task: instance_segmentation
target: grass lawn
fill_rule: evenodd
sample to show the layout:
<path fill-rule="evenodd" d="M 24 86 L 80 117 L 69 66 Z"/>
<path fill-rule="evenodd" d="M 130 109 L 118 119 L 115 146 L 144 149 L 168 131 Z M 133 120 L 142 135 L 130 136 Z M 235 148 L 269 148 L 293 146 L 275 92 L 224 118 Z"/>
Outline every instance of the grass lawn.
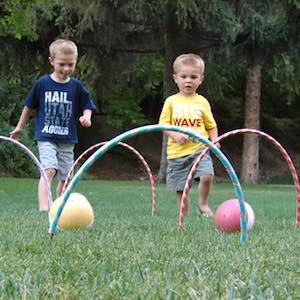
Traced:
<path fill-rule="evenodd" d="M 300 299 L 300 229 L 296 229 L 292 226 L 295 219 L 295 197 L 292 185 L 271 185 L 243 186 L 246 201 L 251 204 L 256 216 L 256 222 L 253 230 L 249 232 L 248 239 L 244 246 L 240 246 L 239 233 L 223 234 L 216 231 L 213 220 L 200 218 L 196 211 L 196 187 L 191 188 L 191 216 L 185 219 L 185 226 L 182 232 L 178 231 L 178 214 L 175 203 L 175 195 L 167 191 L 164 185 L 157 185 L 157 217 L 151 218 L 151 190 L 148 182 L 132 181 L 111 181 L 81 180 L 74 191 L 84 194 L 93 206 L 95 215 L 95 222 L 91 230 L 65 231 L 58 231 L 53 241 L 48 240 L 48 213 L 38 211 L 36 194 L 37 179 L 0 178 L 1 227 L 0 234 L 0 299 Z M 211 206 L 214 210 L 225 200 L 235 196 L 231 184 L 219 183 L 214 185 L 210 199 Z"/>

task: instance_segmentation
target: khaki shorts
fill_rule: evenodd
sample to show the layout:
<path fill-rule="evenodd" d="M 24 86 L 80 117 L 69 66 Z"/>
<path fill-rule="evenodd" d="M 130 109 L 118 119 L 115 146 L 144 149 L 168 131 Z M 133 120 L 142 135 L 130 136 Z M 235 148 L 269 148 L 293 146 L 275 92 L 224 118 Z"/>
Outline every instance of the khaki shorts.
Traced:
<path fill-rule="evenodd" d="M 193 164 L 200 154 L 205 148 L 200 148 L 195 152 L 190 155 L 174 159 L 168 160 L 167 175 L 167 188 L 172 191 L 183 191 L 184 187 L 190 171 L 193 165 Z M 194 175 L 194 179 L 197 179 L 204 175 L 209 175 L 214 176 L 214 172 L 213 163 L 208 151 L 200 161 L 197 167 Z"/>
<path fill-rule="evenodd" d="M 74 148 L 74 144 L 55 143 L 44 141 L 38 141 L 38 146 L 40 161 L 42 165 L 45 170 L 50 169 L 56 169 L 56 178 L 59 180 L 65 180 L 68 173 L 74 162 L 74 154 L 73 150 Z"/>

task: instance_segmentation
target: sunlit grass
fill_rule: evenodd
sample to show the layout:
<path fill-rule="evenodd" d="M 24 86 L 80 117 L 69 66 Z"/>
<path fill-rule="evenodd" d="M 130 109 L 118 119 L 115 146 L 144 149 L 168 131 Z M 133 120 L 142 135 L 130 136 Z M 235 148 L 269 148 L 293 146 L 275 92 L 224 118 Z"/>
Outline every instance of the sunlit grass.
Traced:
<path fill-rule="evenodd" d="M 256 223 L 244 246 L 240 245 L 239 234 L 222 234 L 216 231 L 213 220 L 199 218 L 196 211 L 196 188 L 191 188 L 191 216 L 185 219 L 185 226 L 183 232 L 177 231 L 178 215 L 175 203 L 174 194 L 167 191 L 164 185 L 157 185 L 157 217 L 151 218 L 151 191 L 149 182 L 81 180 L 75 190 L 85 195 L 93 206 L 95 215 L 95 222 L 91 230 L 67 231 L 58 231 L 53 241 L 48 240 L 48 217 L 46 213 L 38 212 L 36 194 L 37 180 L 0 178 L 1 223 L 0 238 L 0 299 L 74 299 L 298 299 L 300 295 L 300 265 L 299 254 L 300 244 L 300 231 L 292 227 L 295 217 L 294 187 L 282 185 L 243 186 L 245 197 L 255 211 Z M 231 184 L 215 184 L 212 191 L 210 202 L 213 209 L 225 200 L 235 196 Z"/>

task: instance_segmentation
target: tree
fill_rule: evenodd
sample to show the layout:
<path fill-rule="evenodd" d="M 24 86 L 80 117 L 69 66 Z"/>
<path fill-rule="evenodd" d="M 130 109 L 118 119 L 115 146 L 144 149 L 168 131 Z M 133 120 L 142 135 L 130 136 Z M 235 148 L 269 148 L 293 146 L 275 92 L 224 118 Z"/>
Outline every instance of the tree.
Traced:
<path fill-rule="evenodd" d="M 228 45 L 235 35 L 236 30 L 236 26 L 230 5 L 225 1 L 192 1 L 188 4 L 182 1 L 167 1 L 167 5 L 164 11 L 163 25 L 164 31 L 164 47 L 165 51 L 164 60 L 165 67 L 164 76 L 164 98 L 177 91 L 172 78 L 172 64 L 177 55 L 189 52 L 198 53 L 203 56 L 206 49 L 210 49 L 222 45 Z M 161 182 L 165 181 L 167 163 L 166 156 L 167 138 L 165 133 L 163 137 L 162 150 L 160 164 L 160 168 L 156 179 Z"/>
<path fill-rule="evenodd" d="M 291 14 L 300 9 L 296 1 L 277 1 L 267 1 L 263 2 L 259 1 L 241 1 L 240 11 L 238 17 L 241 23 L 241 31 L 238 36 L 239 46 L 243 51 L 247 66 L 244 115 L 244 127 L 249 128 L 260 129 L 260 117 L 261 95 L 262 75 L 266 78 L 272 78 L 272 73 L 267 70 L 272 70 L 274 63 L 273 58 L 287 51 L 292 45 L 295 46 L 294 40 L 290 39 L 291 33 L 294 38 L 295 34 L 295 25 L 300 23 L 295 17 L 291 18 Z M 259 144 L 257 135 L 245 135 L 244 139 L 243 150 L 241 181 L 245 183 L 257 183 L 259 176 Z M 286 83 L 283 85 L 288 86 L 295 91 L 290 84 Z M 280 60 L 275 63 L 276 67 L 280 62 Z M 297 60 L 299 57 L 293 57 Z"/>
<path fill-rule="evenodd" d="M 37 1 L 27 1 L 7 0 L 0 3 L 0 40 L 1 44 L 0 61 L 0 129 L 1 135 L 8 135 L 12 128 L 11 124 L 16 124 L 19 113 L 20 107 L 19 103 L 24 91 L 27 87 L 28 82 L 23 76 L 28 67 L 26 68 L 24 62 L 30 60 L 29 49 L 24 42 L 26 40 L 34 41 L 38 36 L 34 28 L 31 7 Z M 3 142 L 0 146 L 0 160 L 5 163 L 0 165 L 0 173 L 12 176 L 37 176 L 37 170 L 30 160 L 26 156 L 20 155 L 20 151 L 13 145 Z M 37 152 L 34 146 L 34 142 L 30 137 L 30 127 L 26 126 L 20 140 L 35 153 Z M 31 68 L 31 71 L 36 71 Z"/>
<path fill-rule="evenodd" d="M 35 40 L 37 37 L 34 27 L 31 8 L 38 0 L 25 1 L 13 0 L 6 0 L 1 2 L 0 27 L 0 37 L 12 36 L 19 40 L 25 38 L 31 40 Z"/>

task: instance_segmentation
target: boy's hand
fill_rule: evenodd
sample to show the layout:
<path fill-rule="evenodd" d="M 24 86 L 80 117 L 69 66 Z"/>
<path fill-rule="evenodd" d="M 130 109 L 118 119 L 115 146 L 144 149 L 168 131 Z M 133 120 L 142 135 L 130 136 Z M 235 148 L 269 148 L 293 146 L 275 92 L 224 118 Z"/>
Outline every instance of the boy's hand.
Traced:
<path fill-rule="evenodd" d="M 187 143 L 188 141 L 189 143 L 189 137 L 185 134 L 176 132 L 172 132 L 171 136 L 173 140 L 177 143 L 182 145 Z"/>
<path fill-rule="evenodd" d="M 213 144 L 219 149 L 221 148 L 221 144 L 218 142 Z"/>
<path fill-rule="evenodd" d="M 20 136 L 21 130 L 22 129 L 15 128 L 14 130 L 10 132 L 10 138 L 15 139 L 13 140 L 18 140 Z"/>
<path fill-rule="evenodd" d="M 91 125 L 91 121 L 90 117 L 84 115 L 80 117 L 79 120 L 82 126 L 85 127 L 90 127 Z"/>

